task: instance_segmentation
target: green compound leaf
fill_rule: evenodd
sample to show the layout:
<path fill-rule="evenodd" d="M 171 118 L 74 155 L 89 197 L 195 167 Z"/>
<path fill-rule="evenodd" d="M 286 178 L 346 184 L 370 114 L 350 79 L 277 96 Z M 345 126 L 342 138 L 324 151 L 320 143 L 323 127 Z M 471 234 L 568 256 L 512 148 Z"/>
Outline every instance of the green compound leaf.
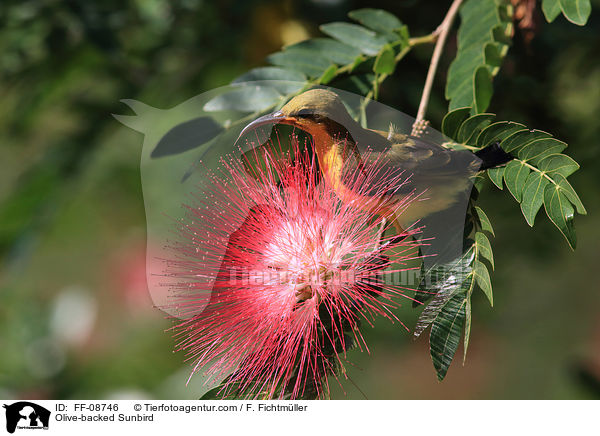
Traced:
<path fill-rule="evenodd" d="M 491 114 L 479 114 L 469 117 L 469 108 L 459 108 L 448 113 L 442 123 L 442 132 L 458 143 L 448 143 L 448 147 L 458 149 L 462 146 L 481 148 L 498 142 L 502 149 L 515 157 L 506 166 L 488 169 L 487 173 L 491 181 L 501 190 L 505 183 L 510 193 L 520 205 L 521 210 L 528 224 L 533 227 L 536 215 L 544 202 L 546 186 L 555 186 L 558 190 L 581 215 L 586 213 L 583 204 L 566 178 L 578 169 L 579 165 L 570 157 L 560 153 L 567 147 L 565 143 L 552 137 L 549 133 L 538 130 L 528 129 L 521 124 L 512 122 L 493 122 L 495 116 Z M 571 244 L 574 240 L 574 230 L 555 217 L 554 222 Z M 480 191 L 483 178 L 479 174 L 473 184 L 476 189 Z M 482 230 L 490 222 L 481 216 Z"/>
<path fill-rule="evenodd" d="M 491 77 L 497 73 L 501 60 L 506 54 L 508 47 L 505 43 L 510 41 L 510 37 L 512 30 L 511 18 L 505 5 L 493 0 L 467 0 L 461 7 L 460 12 L 461 22 L 458 34 L 458 52 L 448 71 L 448 79 L 446 85 L 446 98 L 450 101 L 449 108 L 451 110 L 461 107 L 472 106 L 474 114 L 486 111 L 491 95 Z M 481 71 L 482 67 L 488 70 L 486 75 Z"/>

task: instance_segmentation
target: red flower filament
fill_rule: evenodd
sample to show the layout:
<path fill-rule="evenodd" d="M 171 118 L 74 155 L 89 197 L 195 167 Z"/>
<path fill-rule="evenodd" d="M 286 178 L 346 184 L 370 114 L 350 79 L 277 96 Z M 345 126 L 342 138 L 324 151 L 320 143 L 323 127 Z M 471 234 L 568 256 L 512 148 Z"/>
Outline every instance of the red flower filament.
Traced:
<path fill-rule="evenodd" d="M 392 310 L 408 290 L 400 284 L 387 281 L 385 275 L 407 269 L 406 262 L 415 258 L 414 242 L 396 235 L 384 238 L 385 223 L 372 212 L 351 202 L 343 203 L 321 175 L 309 146 L 302 149 L 293 135 L 291 152 L 283 152 L 271 142 L 252 154 L 262 164 L 251 167 L 234 158 L 222 161 L 218 176 L 211 172 L 203 194 L 197 195 L 195 206 L 186 206 L 187 214 L 178 224 L 179 242 L 174 245 L 176 257 L 168 261 L 167 275 L 175 281 L 177 307 L 184 319 L 175 326 L 178 350 L 185 350 L 196 371 L 204 366 L 209 377 L 225 379 L 220 394 L 251 398 L 304 398 L 325 397 L 329 394 L 328 375 L 343 373 L 343 360 L 349 347 L 367 348 L 358 326 L 362 320 L 370 321 L 377 314 L 396 321 Z M 344 182 L 354 191 L 376 199 L 397 191 L 407 176 L 380 173 L 380 161 L 346 171 Z M 396 205 L 398 215 L 416 195 L 409 194 Z M 417 232 L 411 229 L 404 236 Z"/>

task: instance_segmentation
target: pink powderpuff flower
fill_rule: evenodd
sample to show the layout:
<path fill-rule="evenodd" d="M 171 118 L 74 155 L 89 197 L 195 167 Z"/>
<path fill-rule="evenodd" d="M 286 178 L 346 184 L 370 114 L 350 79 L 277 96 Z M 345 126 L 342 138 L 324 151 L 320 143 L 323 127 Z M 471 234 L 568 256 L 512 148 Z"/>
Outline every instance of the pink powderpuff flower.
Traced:
<path fill-rule="evenodd" d="M 176 295 L 176 305 L 183 319 L 174 327 L 178 350 L 184 350 L 194 366 L 193 373 L 203 366 L 209 378 L 225 380 L 218 389 L 219 395 L 247 398 L 323 398 L 329 395 L 328 375 L 344 373 L 342 358 L 351 346 L 367 348 L 359 329 L 361 320 L 370 321 L 377 314 L 396 321 L 392 310 L 409 289 L 386 279 L 385 275 L 408 269 L 407 262 L 415 258 L 415 246 L 409 237 L 419 229 L 385 238 L 386 222 L 364 208 L 342 202 L 320 174 L 309 144 L 301 148 L 296 137 L 291 135 L 291 150 L 286 151 L 272 142 L 251 152 L 260 165 L 251 166 L 231 157 L 222 160 L 217 174 L 210 172 L 204 194 L 196 195 L 194 206 L 186 206 L 186 217 L 178 221 L 178 242 L 173 245 L 175 257 L 167 261 L 167 272 Z M 382 173 L 385 163 L 366 159 L 367 165 L 357 165 L 344 174 L 345 183 L 357 192 L 377 198 L 397 192 L 407 179 L 407 175 Z M 397 203 L 397 215 L 415 198 L 414 192 Z"/>

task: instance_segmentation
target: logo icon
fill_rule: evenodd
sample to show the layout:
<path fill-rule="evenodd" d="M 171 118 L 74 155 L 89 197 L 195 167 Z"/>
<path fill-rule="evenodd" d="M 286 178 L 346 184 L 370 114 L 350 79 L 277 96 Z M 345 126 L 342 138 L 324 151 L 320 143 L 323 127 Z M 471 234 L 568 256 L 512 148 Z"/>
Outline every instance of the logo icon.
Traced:
<path fill-rule="evenodd" d="M 9 433 L 14 433 L 16 429 L 48 429 L 51 412 L 45 408 L 34 403 L 25 401 L 21 401 L 8 405 L 2 405 L 6 410 L 6 428 Z"/>

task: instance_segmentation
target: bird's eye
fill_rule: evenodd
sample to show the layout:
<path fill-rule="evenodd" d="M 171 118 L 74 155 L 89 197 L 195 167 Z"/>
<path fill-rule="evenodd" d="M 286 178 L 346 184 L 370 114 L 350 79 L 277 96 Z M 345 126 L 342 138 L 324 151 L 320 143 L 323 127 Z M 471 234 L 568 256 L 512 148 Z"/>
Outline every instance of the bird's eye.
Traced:
<path fill-rule="evenodd" d="M 325 117 L 309 109 L 301 109 L 295 114 L 293 115 L 297 118 L 300 118 L 310 120 L 317 123 L 320 123 L 324 121 Z"/>
<path fill-rule="evenodd" d="M 294 115 L 298 118 L 303 118 L 307 119 L 312 118 L 315 116 L 314 112 L 308 109 L 301 109 Z"/>

